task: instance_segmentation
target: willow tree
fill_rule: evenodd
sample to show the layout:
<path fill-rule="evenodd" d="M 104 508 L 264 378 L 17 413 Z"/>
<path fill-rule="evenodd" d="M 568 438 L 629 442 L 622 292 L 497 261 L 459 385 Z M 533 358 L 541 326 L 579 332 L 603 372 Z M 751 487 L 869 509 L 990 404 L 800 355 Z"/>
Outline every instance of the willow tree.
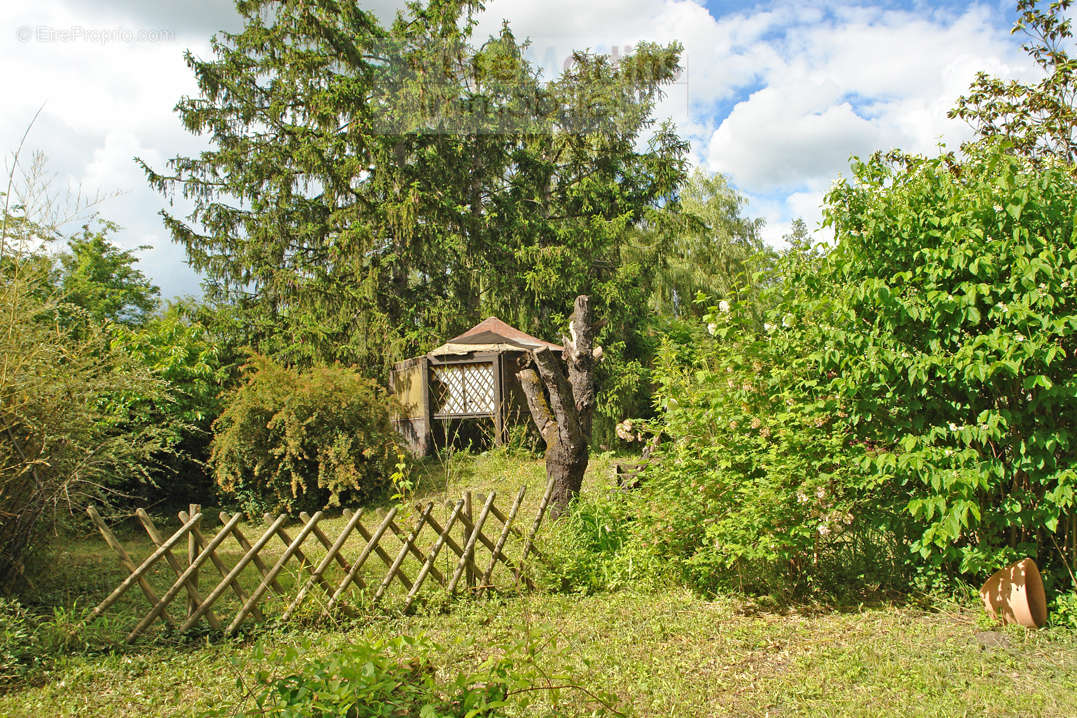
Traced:
<path fill-rule="evenodd" d="M 193 213 L 182 218 L 165 211 L 165 222 L 196 268 L 205 274 L 210 294 L 239 306 L 253 346 L 287 361 L 342 360 L 380 372 L 389 359 L 426 346 L 491 312 L 532 332 L 553 335 L 565 319 L 549 308 L 567 306 L 580 290 L 613 307 L 608 332 L 632 331 L 644 267 L 623 263 L 619 248 L 628 230 L 669 204 L 684 173 L 685 144 L 666 126 L 655 126 L 651 117 L 655 101 L 676 72 L 680 48 L 644 44 L 616 62 L 605 56 L 577 52 L 572 67 L 557 78 L 543 79 L 507 26 L 495 37 L 474 42 L 476 2 L 441 0 L 411 4 L 387 27 L 350 1 L 248 0 L 236 3 L 245 23 L 242 32 L 215 35 L 210 59 L 186 56 L 201 91 L 176 106 L 187 130 L 207 137 L 211 147 L 197 156 L 175 156 L 161 172 L 143 165 L 152 185 L 166 194 L 180 192 L 193 201 Z M 602 342 L 616 350 L 616 337 Z"/>
<path fill-rule="evenodd" d="M 661 225 L 644 227 L 638 232 L 630 250 L 651 257 L 653 272 L 650 303 L 657 313 L 672 316 L 702 315 L 706 308 L 692 304 L 700 293 L 708 298 L 710 304 L 744 290 L 750 283 L 753 269 L 758 270 L 769 254 L 760 236 L 764 221 L 744 216 L 747 199 L 735 190 L 721 174 L 709 174 L 697 169 L 688 179 L 679 194 L 678 211 L 665 214 Z"/>

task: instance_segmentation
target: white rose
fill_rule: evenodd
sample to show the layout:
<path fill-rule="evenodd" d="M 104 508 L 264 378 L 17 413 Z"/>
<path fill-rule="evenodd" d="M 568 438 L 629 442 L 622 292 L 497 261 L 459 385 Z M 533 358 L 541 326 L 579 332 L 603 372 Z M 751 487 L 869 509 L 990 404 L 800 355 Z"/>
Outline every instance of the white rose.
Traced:
<path fill-rule="evenodd" d="M 730 310 L 730 306 L 729 302 L 725 300 L 721 300 L 718 306 L 720 311 L 727 314 Z"/>

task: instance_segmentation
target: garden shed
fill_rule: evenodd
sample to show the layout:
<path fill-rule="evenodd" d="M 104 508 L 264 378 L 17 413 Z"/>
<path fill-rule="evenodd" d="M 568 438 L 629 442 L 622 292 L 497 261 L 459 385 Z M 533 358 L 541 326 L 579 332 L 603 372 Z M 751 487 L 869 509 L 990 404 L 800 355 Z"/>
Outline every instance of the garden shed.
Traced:
<path fill-rule="evenodd" d="M 449 444 L 460 438 L 503 444 L 512 425 L 531 425 L 527 405 L 516 375 L 519 359 L 530 351 L 546 347 L 557 352 L 564 350 L 561 346 L 539 339 L 509 325 L 495 317 L 490 317 L 424 355 L 396 363 L 390 373 L 390 388 L 398 403 L 393 419 L 396 428 L 413 454 L 420 456 L 427 455 L 437 446 Z"/>

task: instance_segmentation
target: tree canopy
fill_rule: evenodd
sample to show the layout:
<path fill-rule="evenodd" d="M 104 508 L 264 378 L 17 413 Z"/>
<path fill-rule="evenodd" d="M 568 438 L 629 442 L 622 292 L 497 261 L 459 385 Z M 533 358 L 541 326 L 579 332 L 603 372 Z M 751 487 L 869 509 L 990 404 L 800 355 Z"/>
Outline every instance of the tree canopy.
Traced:
<path fill-rule="evenodd" d="M 556 79 L 542 79 L 507 26 L 484 42 L 474 37 L 476 2 L 443 0 L 411 4 L 387 27 L 351 2 L 245 1 L 236 4 L 246 23 L 242 31 L 215 36 L 211 59 L 186 56 L 201 92 L 176 106 L 187 130 L 208 135 L 212 148 L 194 157 L 175 157 L 164 173 L 145 166 L 150 182 L 165 194 L 178 191 L 194 200 L 194 212 L 184 219 L 165 212 L 165 222 L 196 268 L 205 273 L 211 298 L 233 301 L 242 312 L 250 342 L 260 350 L 289 362 L 345 361 L 377 374 L 392 360 L 455 332 L 493 313 L 530 332 L 556 337 L 575 295 L 589 292 L 600 299 L 613 345 L 638 316 L 643 266 L 623 262 L 619 245 L 629 229 L 674 200 L 684 172 L 686 143 L 650 118 L 654 104 L 677 69 L 680 47 L 643 44 L 617 62 L 603 55 L 576 52 L 572 67 Z"/>
<path fill-rule="evenodd" d="M 1007 81 L 979 72 L 967 96 L 962 96 L 947 116 L 964 119 L 971 124 L 980 140 L 1004 138 L 1018 154 L 1037 162 L 1052 158 L 1063 161 L 1071 166 L 1077 165 L 1077 63 L 1068 53 L 1066 47 L 1073 39 L 1069 11 L 1073 0 L 1056 0 L 1046 5 L 1040 0 L 1018 0 L 1017 9 L 1019 18 L 1012 32 L 1024 34 L 1028 39 L 1024 49 L 1040 68 L 1042 75 L 1038 81 L 1026 84 L 1015 80 Z"/>

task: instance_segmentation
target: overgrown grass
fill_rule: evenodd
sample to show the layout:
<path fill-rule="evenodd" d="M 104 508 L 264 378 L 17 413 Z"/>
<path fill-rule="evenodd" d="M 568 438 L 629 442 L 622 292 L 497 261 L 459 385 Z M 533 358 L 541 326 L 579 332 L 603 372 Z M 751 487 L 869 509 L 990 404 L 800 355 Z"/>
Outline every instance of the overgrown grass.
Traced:
<path fill-rule="evenodd" d="M 283 671 L 271 656 L 292 644 L 314 659 L 353 642 L 422 634 L 449 648 L 434 664 L 446 676 L 476 667 L 484 658 L 510 653 L 536 681 L 531 706 L 508 708 L 513 715 L 586 716 L 617 712 L 639 716 L 786 715 L 1077 715 L 1077 634 L 1059 629 L 1034 631 L 989 627 L 974 606 L 923 607 L 882 603 L 839 610 L 828 607 L 775 607 L 729 596 L 709 601 L 682 589 L 626 590 L 583 596 L 540 592 L 455 602 L 449 611 L 431 601 L 417 615 L 405 616 L 391 610 L 334 625 L 315 622 L 287 627 L 261 627 L 231 640 L 201 635 L 179 640 L 158 634 L 130 647 L 116 642 L 147 604 L 137 591 L 129 594 L 126 604 L 85 641 L 59 651 L 0 695 L 0 716 L 87 715 L 194 715 L 242 706 L 256 670 Z M 544 479 L 542 462 L 493 452 L 481 457 L 455 456 L 444 465 L 428 464 L 415 490 L 415 500 L 455 499 L 464 488 L 509 494 L 523 484 L 530 488 L 524 515 L 534 515 Z M 54 557 L 55 574 L 37 583 L 38 598 L 74 615 L 103 596 L 125 574 L 98 537 L 73 542 Z M 589 492 L 608 489 L 610 457 L 598 457 L 586 482 Z M 132 530 L 123 537 L 136 558 L 149 553 L 149 543 Z M 610 707 L 592 697 L 595 692 L 617 696 Z"/>
<path fill-rule="evenodd" d="M 454 648 L 438 660 L 445 672 L 473 665 L 523 639 L 535 644 L 538 665 L 556 685 L 573 684 L 618 695 L 620 711 L 639 715 L 710 716 L 730 713 L 752 715 L 1006 715 L 1069 716 L 1077 714 L 1077 636 L 1056 629 L 1033 632 L 1017 629 L 983 632 L 973 611 L 956 608 L 936 612 L 882 605 L 849 612 L 766 612 L 736 600 L 705 601 L 679 589 L 661 594 L 625 591 L 582 598 L 542 594 L 464 604 L 444 615 L 382 618 L 336 630 L 275 630 L 257 639 L 272 646 L 313 644 L 326 654 L 351 641 L 423 633 Z M 147 645 L 111 653 L 70 656 L 39 676 L 37 683 L 0 697 L 0 714 L 15 716 L 68 715 L 188 715 L 241 702 L 254 670 L 276 668 L 256 661 L 250 640 L 224 642 Z M 528 715 L 587 716 L 597 707 L 574 689 L 544 692 Z"/>

